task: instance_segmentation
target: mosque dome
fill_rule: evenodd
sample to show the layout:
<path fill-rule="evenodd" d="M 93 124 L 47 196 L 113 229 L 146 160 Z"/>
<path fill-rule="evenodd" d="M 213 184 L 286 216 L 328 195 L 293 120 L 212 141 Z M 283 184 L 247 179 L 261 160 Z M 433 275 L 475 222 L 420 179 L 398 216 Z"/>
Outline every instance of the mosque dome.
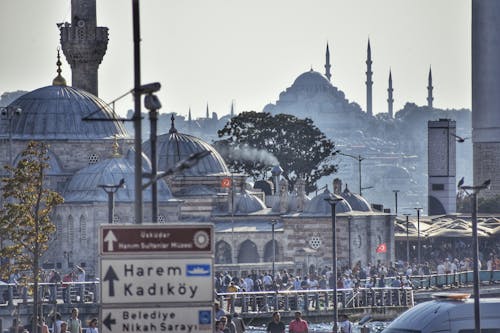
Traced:
<path fill-rule="evenodd" d="M 229 175 L 231 175 L 223 159 L 213 146 L 198 138 L 187 134 L 178 133 L 174 126 L 174 121 L 172 117 L 172 127 L 168 133 L 158 136 L 157 143 L 157 161 L 159 171 L 165 171 L 174 167 L 180 161 L 189 157 L 191 154 L 209 150 L 210 154 L 204 157 L 196 164 L 188 169 L 184 170 L 181 174 L 185 176 Z M 143 146 L 143 151 L 151 158 L 151 152 L 150 141 L 148 139 Z"/>
<path fill-rule="evenodd" d="M 122 123 L 118 121 L 86 121 L 81 118 L 88 117 L 95 119 L 113 119 L 113 112 L 106 103 L 97 97 L 83 90 L 59 84 L 43 87 L 23 95 L 11 103 L 22 110 L 20 114 L 13 118 L 12 136 L 17 139 L 36 140 L 60 140 L 74 139 L 91 140 L 116 137 L 130 137 Z"/>
<path fill-rule="evenodd" d="M 102 202 L 108 200 L 108 195 L 100 185 L 118 185 L 122 178 L 125 182 L 124 187 L 117 190 L 114 197 L 116 202 L 133 202 L 135 199 L 135 170 L 134 166 L 127 158 L 121 157 L 115 157 L 98 162 L 95 164 L 82 169 L 75 173 L 69 182 L 63 194 L 65 202 Z M 158 201 L 166 201 L 172 198 L 171 191 L 162 179 L 158 183 Z M 144 191 L 144 201 L 151 201 L 151 186 Z M 150 165 L 143 166 L 144 171 L 150 171 Z"/>
<path fill-rule="evenodd" d="M 308 202 L 307 202 L 304 210 L 304 214 L 320 215 L 324 216 L 325 215 L 331 215 L 332 213 L 331 205 L 326 201 L 330 196 L 330 191 L 326 188 L 325 191 L 313 198 Z M 336 205 L 336 213 L 343 213 L 350 212 L 353 210 L 348 202 L 344 199 L 345 200 L 339 201 Z"/>
<path fill-rule="evenodd" d="M 266 208 L 265 204 L 257 197 L 251 194 L 245 189 L 242 193 L 237 196 L 235 206 L 235 213 L 242 214 L 247 214 L 256 212 L 262 210 Z"/>
<path fill-rule="evenodd" d="M 359 211 L 368 212 L 372 211 L 372 210 L 369 203 L 361 196 L 357 194 L 351 192 L 346 185 L 345 190 L 339 195 L 343 198 L 348 202 L 351 207 L 353 211 Z"/>
<path fill-rule="evenodd" d="M 292 86 L 292 87 L 303 88 L 310 88 L 317 87 L 315 88 L 327 87 L 331 87 L 331 84 L 322 74 L 311 69 L 310 71 L 303 73 L 297 77 Z"/>

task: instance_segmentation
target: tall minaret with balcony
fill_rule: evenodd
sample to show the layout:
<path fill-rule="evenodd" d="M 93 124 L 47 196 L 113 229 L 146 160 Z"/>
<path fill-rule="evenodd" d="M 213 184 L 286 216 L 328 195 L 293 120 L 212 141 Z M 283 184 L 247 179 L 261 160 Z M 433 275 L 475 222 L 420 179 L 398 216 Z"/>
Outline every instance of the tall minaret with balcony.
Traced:
<path fill-rule="evenodd" d="M 58 24 L 60 31 L 60 40 L 63 52 L 72 70 L 72 87 L 79 88 L 98 96 L 98 68 L 106 52 L 108 41 L 108 27 L 97 27 L 96 16 L 96 0 L 71 0 L 71 23 L 66 23 Z"/>
<path fill-rule="evenodd" d="M 331 76 L 332 76 L 330 71 L 331 67 L 330 62 L 330 55 L 329 46 L 327 42 L 326 51 L 326 58 L 324 68 L 325 66 L 325 75 L 330 82 L 331 80 Z"/>
<path fill-rule="evenodd" d="M 371 53 L 370 40 L 368 40 L 367 53 L 367 58 L 366 62 L 367 66 L 366 77 L 366 99 L 367 97 L 366 104 L 367 102 L 366 110 L 367 114 L 371 116 L 373 115 L 372 106 L 372 85 L 373 87 L 372 75 L 373 73 L 371 69 L 372 62 L 371 57 Z"/>
<path fill-rule="evenodd" d="M 393 96 L 392 75 L 391 70 L 390 70 L 388 82 L 388 86 L 389 85 L 387 90 L 388 92 L 388 100 L 387 98 L 388 106 L 388 112 L 389 118 L 393 118 L 393 105 L 394 101 Z"/>
<path fill-rule="evenodd" d="M 427 101 L 427 105 L 429 108 L 433 108 L 433 93 L 432 74 L 432 70 L 430 67 L 428 77 L 428 84 L 427 88 L 428 94 Z"/>

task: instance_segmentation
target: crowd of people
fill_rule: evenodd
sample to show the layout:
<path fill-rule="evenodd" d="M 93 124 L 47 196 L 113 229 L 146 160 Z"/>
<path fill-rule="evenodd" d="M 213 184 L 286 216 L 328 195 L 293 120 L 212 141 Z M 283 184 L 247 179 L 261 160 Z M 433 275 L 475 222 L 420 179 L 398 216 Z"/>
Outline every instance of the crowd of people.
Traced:
<path fill-rule="evenodd" d="M 335 284 L 338 289 L 389 287 L 412 287 L 411 277 L 435 274 L 451 274 L 466 271 L 472 271 L 474 262 L 468 257 L 445 257 L 439 258 L 435 257 L 430 260 L 424 262 L 419 265 L 416 258 L 412 262 L 399 261 L 387 264 L 379 260 L 376 264 L 357 262 L 351 267 L 339 263 L 336 277 L 329 265 L 319 269 L 311 269 L 306 273 L 300 271 L 294 272 L 284 269 L 275 272 L 274 277 L 272 271 L 266 271 L 258 272 L 254 270 L 245 276 L 231 275 L 228 271 L 216 272 L 214 286 L 217 293 L 229 293 L 241 291 L 248 291 L 301 290 L 334 289 Z M 484 269 L 489 271 L 500 270 L 500 256 L 495 252 L 490 252 L 486 258 L 478 261 L 479 270 Z"/>
<path fill-rule="evenodd" d="M 24 325 L 16 318 L 13 319 L 12 325 L 9 329 L 9 333 L 51 333 L 98 333 L 98 318 L 93 318 L 87 323 L 88 327 L 84 328 L 83 324 L 79 317 L 79 312 L 78 308 L 72 308 L 71 314 L 67 320 L 63 320 L 60 313 L 56 313 L 50 317 L 50 330 L 49 326 L 43 317 L 38 317 L 35 329 L 33 329 L 31 321 Z"/>

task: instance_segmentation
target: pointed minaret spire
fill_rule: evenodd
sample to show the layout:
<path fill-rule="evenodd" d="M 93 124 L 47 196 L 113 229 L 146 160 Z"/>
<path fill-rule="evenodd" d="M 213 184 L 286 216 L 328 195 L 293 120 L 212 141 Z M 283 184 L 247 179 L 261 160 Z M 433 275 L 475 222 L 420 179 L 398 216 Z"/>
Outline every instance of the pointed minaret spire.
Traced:
<path fill-rule="evenodd" d="M 433 108 L 433 93 L 432 74 L 432 70 L 430 66 L 428 77 L 428 82 L 427 91 L 428 89 L 427 105 L 429 108 Z"/>
<path fill-rule="evenodd" d="M 330 59 L 329 45 L 327 41 L 326 51 L 326 55 L 325 68 L 325 75 L 330 82 L 331 80 L 331 75 L 330 68 L 331 70 Z"/>
<path fill-rule="evenodd" d="M 171 119 L 171 127 L 169 131 L 169 134 L 176 133 L 178 132 L 176 128 L 175 127 L 175 118 L 173 113 L 172 112 Z"/>
<path fill-rule="evenodd" d="M 206 111 L 206 118 L 209 119 L 209 107 L 207 102 Z"/>
<path fill-rule="evenodd" d="M 191 107 L 189 107 L 188 118 L 188 122 L 191 122 L 192 120 Z"/>
<path fill-rule="evenodd" d="M 372 75 L 373 73 L 371 69 L 372 62 L 371 57 L 371 50 L 370 41 L 368 38 L 367 54 L 367 58 L 366 62 L 367 66 L 366 77 L 366 93 L 367 101 L 366 99 L 367 105 L 366 110 L 367 114 L 371 116 L 373 115 L 372 106 L 372 85 L 373 87 Z"/>
<path fill-rule="evenodd" d="M 388 82 L 389 86 L 387 90 L 388 92 L 388 100 L 387 98 L 388 106 L 388 112 L 389 118 L 393 118 L 393 101 L 394 103 L 393 94 L 392 77 L 392 73 L 390 69 Z"/>
<path fill-rule="evenodd" d="M 230 117 L 233 118 L 235 114 L 234 113 L 234 99 L 231 104 L 231 106 Z"/>

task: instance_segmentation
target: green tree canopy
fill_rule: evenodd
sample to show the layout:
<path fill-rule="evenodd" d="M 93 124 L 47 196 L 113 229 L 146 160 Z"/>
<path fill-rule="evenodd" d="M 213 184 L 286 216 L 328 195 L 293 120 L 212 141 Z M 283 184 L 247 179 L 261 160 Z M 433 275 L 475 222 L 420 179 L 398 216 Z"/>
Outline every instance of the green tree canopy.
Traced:
<path fill-rule="evenodd" d="M 336 172 L 336 165 L 332 163 L 332 158 L 336 152 L 334 143 L 325 136 L 313 123 L 310 118 L 300 119 L 292 115 L 280 114 L 274 116 L 268 113 L 251 111 L 241 113 L 237 116 L 232 118 L 218 133 L 220 140 L 215 142 L 215 147 L 225 159 L 230 169 L 235 172 L 245 173 L 257 180 L 266 178 L 272 166 L 279 164 L 283 170 L 282 176 L 288 181 L 290 190 L 292 190 L 299 176 L 306 180 L 306 192 L 310 193 L 316 189 L 316 182 L 322 177 Z"/>
<path fill-rule="evenodd" d="M 40 276 L 40 258 L 47 249 L 49 240 L 56 228 L 52 222 L 50 216 L 54 207 L 63 202 L 63 198 L 57 193 L 46 188 L 46 177 L 45 172 L 48 167 L 48 148 L 44 143 L 30 142 L 26 149 L 22 152 L 22 156 L 16 167 L 5 166 L 10 175 L 2 179 L 3 185 L 2 197 L 4 206 L 0 209 L 0 234 L 2 238 L 2 245 L 0 249 L 0 257 L 12 259 L 1 265 L 0 272 L 4 278 L 15 272 L 28 271 L 32 273 L 26 276 L 28 282 L 34 282 L 33 292 L 35 309 L 33 313 L 38 313 L 37 307 L 38 303 L 38 284 Z"/>

